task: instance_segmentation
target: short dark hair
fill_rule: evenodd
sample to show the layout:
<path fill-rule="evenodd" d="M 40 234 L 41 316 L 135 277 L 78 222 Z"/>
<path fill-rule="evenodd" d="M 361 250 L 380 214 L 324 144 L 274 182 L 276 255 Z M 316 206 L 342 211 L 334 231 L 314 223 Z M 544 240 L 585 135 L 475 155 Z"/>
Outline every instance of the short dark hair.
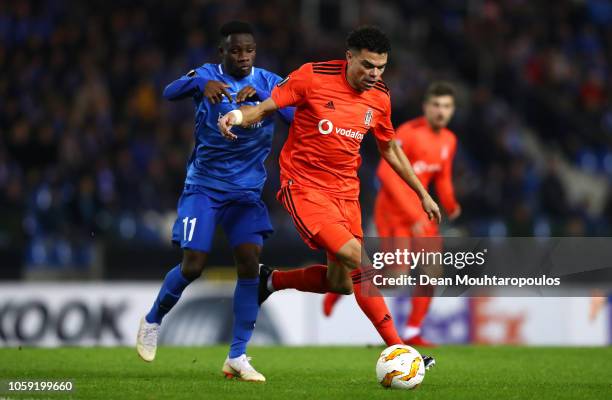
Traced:
<path fill-rule="evenodd" d="M 390 52 L 391 46 L 390 41 L 384 32 L 377 27 L 373 26 L 362 26 L 350 32 L 347 38 L 346 43 L 348 49 L 359 51 L 363 49 L 366 49 L 372 52 L 381 54 Z"/>
<path fill-rule="evenodd" d="M 425 92 L 424 101 L 428 101 L 433 97 L 446 96 L 450 96 L 455 98 L 456 91 L 454 86 L 450 82 L 444 81 L 435 81 L 430 84 Z"/>
<path fill-rule="evenodd" d="M 253 35 L 253 30 L 250 24 L 242 21 L 231 21 L 226 23 L 221 27 L 219 32 L 222 38 L 226 38 L 230 35 L 235 34 L 249 34 Z"/>

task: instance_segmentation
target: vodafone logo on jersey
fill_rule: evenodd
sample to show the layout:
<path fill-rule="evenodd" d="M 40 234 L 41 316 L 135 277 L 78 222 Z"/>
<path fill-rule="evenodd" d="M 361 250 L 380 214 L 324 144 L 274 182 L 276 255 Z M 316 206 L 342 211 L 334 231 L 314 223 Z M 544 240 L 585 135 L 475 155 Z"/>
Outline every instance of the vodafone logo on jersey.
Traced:
<path fill-rule="evenodd" d="M 318 125 L 318 129 L 321 134 L 326 135 L 331 133 L 334 127 L 332 122 L 330 120 L 324 119 L 319 121 Z"/>
<path fill-rule="evenodd" d="M 413 169 L 416 175 L 417 174 L 418 175 L 423 173 L 427 173 L 436 172 L 441 170 L 441 165 L 436 163 L 437 164 L 429 164 L 423 161 L 419 160 L 412 164 Z"/>
<path fill-rule="evenodd" d="M 327 135 L 333 132 L 341 136 L 352 138 L 356 139 L 360 141 L 364 138 L 364 134 L 358 131 L 350 129 L 335 127 L 331 121 L 327 119 L 321 119 L 318 124 L 318 128 L 319 132 L 323 135 Z"/>

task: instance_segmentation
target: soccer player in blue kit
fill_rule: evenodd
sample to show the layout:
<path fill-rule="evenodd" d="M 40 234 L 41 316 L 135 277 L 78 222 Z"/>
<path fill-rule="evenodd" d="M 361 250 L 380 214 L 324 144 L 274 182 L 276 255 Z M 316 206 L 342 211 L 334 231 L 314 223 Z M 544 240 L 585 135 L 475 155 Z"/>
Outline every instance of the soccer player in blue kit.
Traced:
<path fill-rule="evenodd" d="M 172 240 L 183 248 L 182 262 L 168 272 L 150 312 L 141 320 L 137 338 L 137 352 L 143 360 L 150 362 L 155 358 L 159 328 L 163 318 L 178 301 L 184 289 L 201 274 L 210 251 L 216 226 L 221 225 L 229 240 L 236 264 L 238 278 L 234 294 L 233 310 L 234 314 L 233 337 L 229 353 L 221 371 L 227 376 L 249 381 L 265 381 L 265 377 L 254 369 L 246 356 L 246 346 L 252 335 L 258 312 L 259 259 L 264 239 L 273 232 L 266 206 L 260 198 L 266 178 L 264 162 L 270 151 L 274 127 L 273 115 L 243 130 L 238 141 L 229 143 L 218 131 L 217 119 L 243 104 L 253 105 L 270 96 L 273 87 L 282 80 L 278 75 L 253 66 L 256 53 L 256 45 L 250 24 L 233 20 L 220 29 L 222 39 L 219 49 L 221 64 L 204 64 L 171 83 L 164 90 L 164 99 L 175 100 L 192 97 L 195 104 L 195 146 L 188 164 L 184 189 L 178 203 L 178 216 L 173 228 Z M 293 118 L 293 108 L 278 110 L 281 117 L 289 124 Z"/>

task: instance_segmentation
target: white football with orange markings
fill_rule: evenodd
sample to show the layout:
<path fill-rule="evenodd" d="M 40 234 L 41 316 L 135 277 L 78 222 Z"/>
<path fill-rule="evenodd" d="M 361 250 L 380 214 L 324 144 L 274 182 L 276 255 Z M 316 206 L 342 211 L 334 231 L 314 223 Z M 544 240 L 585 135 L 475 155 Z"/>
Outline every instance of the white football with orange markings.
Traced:
<path fill-rule="evenodd" d="M 393 345 L 382 351 L 376 365 L 376 371 L 378 382 L 383 386 L 387 388 L 410 389 L 416 388 L 423 380 L 425 376 L 425 366 L 422 357 L 418 351 L 412 347 L 405 345 Z"/>

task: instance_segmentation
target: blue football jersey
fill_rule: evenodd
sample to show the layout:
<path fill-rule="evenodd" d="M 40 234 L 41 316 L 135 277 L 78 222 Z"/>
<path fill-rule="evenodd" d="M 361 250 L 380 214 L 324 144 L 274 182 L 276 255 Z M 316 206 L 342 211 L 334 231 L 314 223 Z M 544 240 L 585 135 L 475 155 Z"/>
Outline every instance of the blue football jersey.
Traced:
<path fill-rule="evenodd" d="M 192 96 L 195 104 L 195 145 L 187 167 L 186 184 L 198 185 L 223 192 L 255 191 L 260 193 L 266 180 L 266 171 L 263 163 L 270 152 L 274 127 L 274 115 L 269 116 L 247 128 L 234 127 L 232 130 L 239 138 L 233 142 L 225 139 L 218 130 L 217 122 L 220 117 L 242 105 L 254 105 L 268 98 L 273 88 L 282 78 L 275 74 L 263 69 L 253 67 L 249 75 L 239 80 L 224 72 L 222 64 L 204 64 L 168 85 L 164 91 L 164 99 L 175 100 Z M 213 104 L 203 97 L 203 90 L 208 80 L 222 81 L 231 87 L 227 89 L 234 101 L 230 102 L 224 95 L 221 103 Z M 237 94 L 245 86 L 251 86 L 256 90 L 257 94 L 238 104 L 234 100 Z M 288 123 L 292 122 L 294 108 L 280 109 L 279 114 Z"/>

